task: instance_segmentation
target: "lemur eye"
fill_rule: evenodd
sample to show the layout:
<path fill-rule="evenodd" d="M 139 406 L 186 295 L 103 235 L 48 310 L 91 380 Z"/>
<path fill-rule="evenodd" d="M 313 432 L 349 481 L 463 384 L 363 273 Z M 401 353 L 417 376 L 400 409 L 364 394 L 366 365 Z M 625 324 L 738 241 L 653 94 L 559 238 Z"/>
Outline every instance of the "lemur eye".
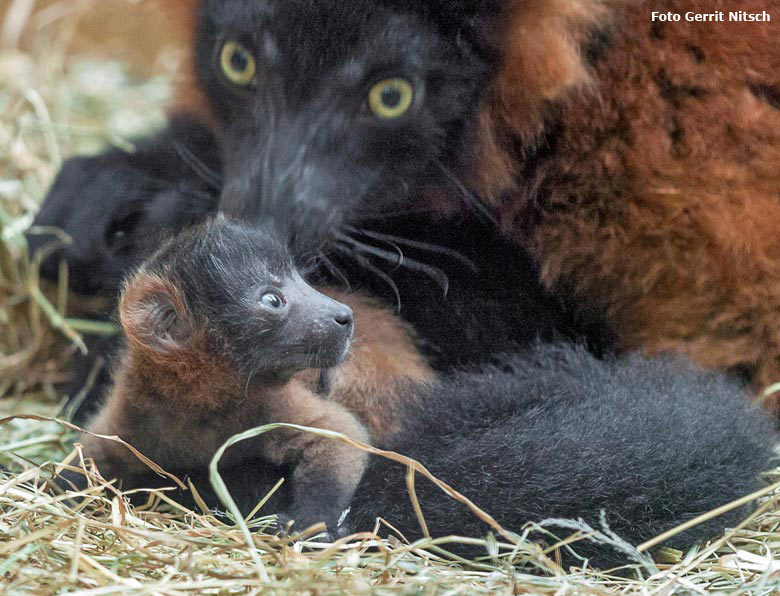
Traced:
<path fill-rule="evenodd" d="M 368 101 L 368 105 L 373 114 L 382 119 L 392 119 L 399 118 L 408 111 L 412 104 L 414 97 L 414 89 L 412 85 L 408 80 L 401 78 L 391 78 L 379 82 L 372 86 L 369 92 Z"/>
<path fill-rule="evenodd" d="M 269 292 L 261 296 L 260 300 L 261 304 L 268 308 L 275 310 L 281 309 L 284 305 L 284 299 L 276 293 L 272 292 Z"/>
<path fill-rule="evenodd" d="M 234 41 L 228 41 L 222 48 L 220 55 L 220 64 L 223 72 L 229 81 L 237 85 L 245 86 L 250 84 L 253 81 L 256 74 L 256 62 L 250 51 L 246 47 L 239 43 Z"/>
<path fill-rule="evenodd" d="M 143 218 L 143 213 L 134 210 L 118 217 L 112 221 L 106 230 L 104 239 L 107 246 L 112 249 L 122 245 L 133 233 L 135 229 L 139 226 Z"/>

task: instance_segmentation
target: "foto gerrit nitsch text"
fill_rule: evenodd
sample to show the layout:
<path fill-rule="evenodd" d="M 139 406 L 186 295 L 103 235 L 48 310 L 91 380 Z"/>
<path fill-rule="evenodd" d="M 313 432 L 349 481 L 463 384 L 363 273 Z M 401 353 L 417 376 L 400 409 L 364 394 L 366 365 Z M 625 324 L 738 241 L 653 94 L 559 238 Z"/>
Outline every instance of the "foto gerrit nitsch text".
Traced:
<path fill-rule="evenodd" d="M 755 13 L 744 11 L 719 11 L 703 13 L 695 12 L 678 13 L 654 11 L 651 14 L 652 21 L 672 21 L 677 22 L 683 20 L 693 22 L 770 22 L 772 19 L 770 13 L 766 11 Z"/>

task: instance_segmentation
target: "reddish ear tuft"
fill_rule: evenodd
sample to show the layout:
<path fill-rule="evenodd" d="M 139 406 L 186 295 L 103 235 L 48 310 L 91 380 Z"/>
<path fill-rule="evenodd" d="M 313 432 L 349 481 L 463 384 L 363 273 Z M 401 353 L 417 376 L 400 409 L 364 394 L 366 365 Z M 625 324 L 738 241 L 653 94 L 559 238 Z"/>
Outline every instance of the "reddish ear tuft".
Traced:
<path fill-rule="evenodd" d="M 120 302 L 120 320 L 128 341 L 147 356 L 156 360 L 166 360 L 181 354 L 193 336 L 194 327 L 189 310 L 180 289 L 170 281 L 153 274 L 139 273 L 126 284 Z"/>

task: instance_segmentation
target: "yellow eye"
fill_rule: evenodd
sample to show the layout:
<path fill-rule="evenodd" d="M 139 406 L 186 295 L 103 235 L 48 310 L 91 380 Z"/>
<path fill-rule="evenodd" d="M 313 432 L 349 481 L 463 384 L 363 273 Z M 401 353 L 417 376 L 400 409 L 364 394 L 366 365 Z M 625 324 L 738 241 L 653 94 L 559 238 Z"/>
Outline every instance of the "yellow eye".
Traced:
<path fill-rule="evenodd" d="M 249 50 L 238 42 L 230 41 L 224 44 L 220 53 L 220 64 L 223 71 L 228 80 L 235 84 L 244 86 L 250 84 L 254 79 L 256 72 L 256 63 L 254 58 Z"/>
<path fill-rule="evenodd" d="M 391 78 L 379 82 L 370 89 L 368 100 L 369 107 L 374 114 L 379 117 L 385 119 L 394 119 L 400 117 L 408 111 L 414 99 L 414 89 L 411 83 L 405 79 L 401 78 Z"/>

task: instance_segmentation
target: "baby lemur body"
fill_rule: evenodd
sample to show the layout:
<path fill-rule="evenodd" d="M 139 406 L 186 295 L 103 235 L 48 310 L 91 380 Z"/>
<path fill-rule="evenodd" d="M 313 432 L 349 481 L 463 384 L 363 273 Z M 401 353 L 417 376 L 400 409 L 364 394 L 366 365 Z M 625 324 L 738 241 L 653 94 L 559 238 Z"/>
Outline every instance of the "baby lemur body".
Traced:
<path fill-rule="evenodd" d="M 292 265 L 285 248 L 269 236 L 219 218 L 186 230 L 163 245 L 125 284 L 118 311 L 127 342 L 116 367 L 113 386 L 89 430 L 101 435 L 118 435 L 166 469 L 205 469 L 217 449 L 232 435 L 266 423 L 283 422 L 334 430 L 364 442 L 374 436 L 382 442 L 397 431 L 389 398 L 385 408 L 375 403 L 388 383 L 401 376 L 420 381 L 432 376 L 405 327 L 388 311 L 359 296 L 352 301 L 355 311 L 315 290 L 302 279 Z M 263 435 L 227 452 L 224 464 L 259 457 L 276 467 L 291 467 L 292 503 L 284 514 L 302 527 L 324 520 L 331 528 L 348 504 L 364 469 L 365 456 L 354 448 L 309 434 L 285 429 Z M 131 483 L 148 469 L 123 445 L 84 435 L 85 453 L 95 460 L 104 477 L 121 477 Z M 317 395 L 317 370 L 334 368 L 329 381 L 332 399 Z M 347 359 L 353 331 L 353 316 L 370 335 L 357 335 L 352 358 Z"/>

